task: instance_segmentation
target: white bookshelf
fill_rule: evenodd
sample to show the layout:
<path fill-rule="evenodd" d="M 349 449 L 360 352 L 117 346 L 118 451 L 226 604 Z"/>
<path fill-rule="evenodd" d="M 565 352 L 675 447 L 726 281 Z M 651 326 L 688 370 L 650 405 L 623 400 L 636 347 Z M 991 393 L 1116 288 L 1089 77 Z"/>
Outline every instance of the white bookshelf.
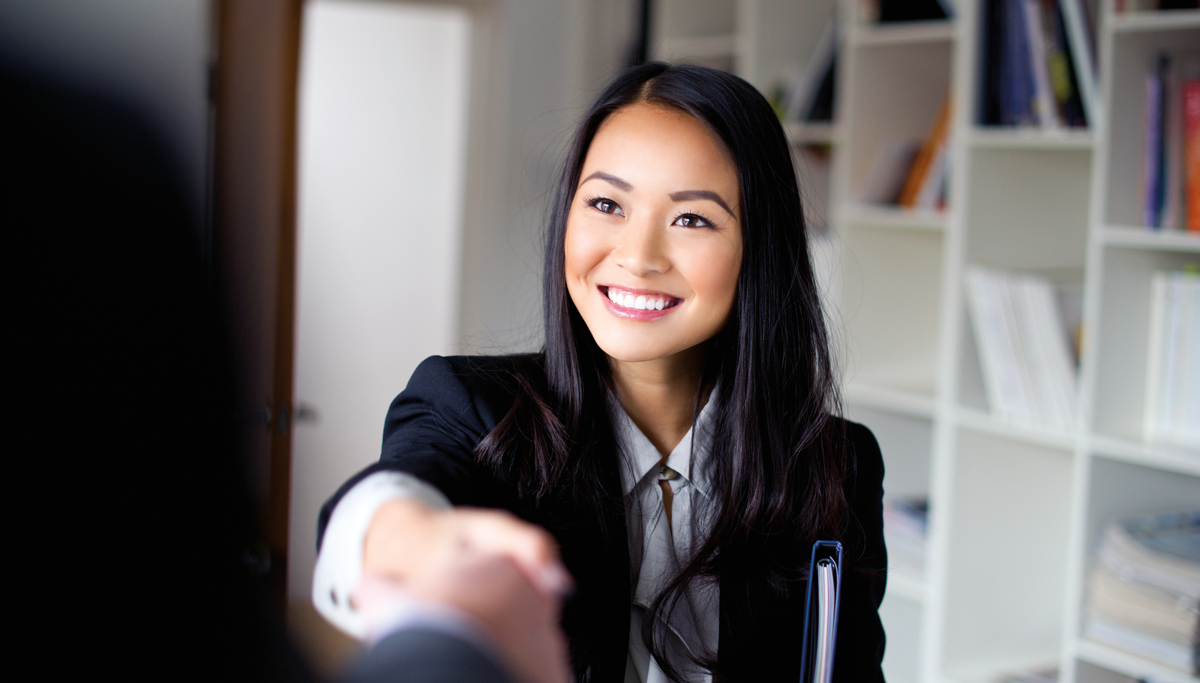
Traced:
<path fill-rule="evenodd" d="M 833 124 L 788 124 L 787 133 L 797 150 L 810 213 L 817 211 L 832 226 L 827 239 L 817 241 L 844 380 L 847 415 L 871 427 L 880 442 L 886 462 L 885 495 L 926 497 L 930 500 L 929 536 L 923 573 L 893 570 L 881 613 L 889 637 L 884 667 L 889 682 L 989 682 L 1016 669 L 1057 665 L 1065 683 L 1124 683 L 1139 678 L 1200 683 L 1187 673 L 1083 638 L 1083 614 L 1091 554 L 1106 523 L 1125 516 L 1200 503 L 1200 450 L 1144 443 L 1141 433 L 1150 280 L 1154 271 L 1200 263 L 1200 237 L 1140 229 L 1144 77 L 1157 53 L 1200 49 L 1200 10 L 1114 15 L 1110 0 L 1093 1 L 1101 93 L 1089 129 L 1016 129 L 977 126 L 983 0 L 956 0 L 953 20 L 882 26 L 860 24 L 856 0 L 838 0 L 842 25 Z M 963 274 L 969 264 L 1036 273 L 1083 289 L 1083 342 L 1077 420 L 1069 432 L 1017 426 L 992 417 L 964 299 Z M 687 35 L 682 24 L 657 27 L 656 36 L 733 35 L 728 67 L 770 95 L 808 55 L 833 4 L 795 0 L 660 0 L 654 7 L 659 21 L 683 5 L 721 17 Z M 863 204 L 859 199 L 877 149 L 889 139 L 924 139 L 948 90 L 954 107 L 947 206 L 935 212 Z M 813 174 L 801 152 L 812 144 L 832 148 L 829 162 Z M 657 53 L 658 57 L 712 64 L 710 57 Z"/>

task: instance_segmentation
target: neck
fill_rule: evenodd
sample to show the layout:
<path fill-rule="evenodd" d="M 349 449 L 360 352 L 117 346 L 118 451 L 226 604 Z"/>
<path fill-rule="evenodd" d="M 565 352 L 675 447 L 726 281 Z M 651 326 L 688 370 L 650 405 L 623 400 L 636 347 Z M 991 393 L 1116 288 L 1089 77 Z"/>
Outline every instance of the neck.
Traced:
<path fill-rule="evenodd" d="M 700 384 L 703 368 L 704 349 L 702 345 L 668 357 L 645 361 L 628 361 L 610 360 L 612 373 L 622 407 L 665 459 L 691 428 L 694 413 L 696 393 Z"/>

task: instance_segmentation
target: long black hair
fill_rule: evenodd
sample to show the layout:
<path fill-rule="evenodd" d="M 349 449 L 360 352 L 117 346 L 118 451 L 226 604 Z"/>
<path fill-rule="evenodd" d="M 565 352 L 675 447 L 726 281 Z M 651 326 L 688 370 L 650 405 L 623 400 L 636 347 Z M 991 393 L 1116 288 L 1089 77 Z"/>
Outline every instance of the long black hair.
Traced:
<path fill-rule="evenodd" d="M 711 528 L 676 577 L 648 611 L 641 633 L 667 675 L 677 679 L 679 671 L 666 655 L 663 622 L 692 581 L 714 581 L 726 571 L 743 572 L 747 597 L 785 598 L 807 574 L 805 549 L 817 538 L 840 538 L 847 505 L 841 484 L 846 466 L 841 421 L 830 419 L 841 411 L 827 333 L 808 249 L 805 219 L 789 145 L 771 106 L 753 86 L 731 74 L 699 66 L 649 63 L 631 68 L 616 78 L 591 106 L 574 135 L 551 206 L 544 263 L 543 302 L 546 340 L 538 371 L 520 378 L 514 407 L 476 448 L 479 460 L 514 474 L 520 496 L 537 502 L 547 497 L 569 497 L 576 508 L 597 516 L 620 495 L 600 484 L 618 463 L 609 404 L 614 391 L 609 365 L 568 294 L 564 272 L 566 224 L 589 146 L 603 121 L 614 112 L 638 103 L 684 112 L 702 122 L 725 145 L 739 172 L 743 253 L 735 302 L 729 321 L 707 345 L 703 378 L 694 398 L 697 415 L 703 390 L 718 384 L 708 467 Z M 714 652 L 696 662 L 719 673 Z M 747 598 L 748 610 L 762 601 Z"/>

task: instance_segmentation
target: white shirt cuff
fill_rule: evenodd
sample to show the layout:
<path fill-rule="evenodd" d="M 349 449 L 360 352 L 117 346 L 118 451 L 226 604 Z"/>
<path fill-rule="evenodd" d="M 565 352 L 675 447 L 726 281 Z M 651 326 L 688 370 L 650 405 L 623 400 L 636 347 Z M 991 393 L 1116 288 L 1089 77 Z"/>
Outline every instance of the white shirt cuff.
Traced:
<path fill-rule="evenodd" d="M 333 624 L 355 638 L 362 639 L 367 636 L 366 627 L 360 614 L 351 604 L 350 597 L 361 579 L 365 536 L 377 510 L 388 501 L 399 498 L 415 499 L 434 510 L 450 508 L 450 502 L 438 489 L 414 476 L 403 472 L 380 471 L 366 477 L 347 492 L 337 504 L 328 522 L 314 571 L 312 600 L 317 611 Z"/>

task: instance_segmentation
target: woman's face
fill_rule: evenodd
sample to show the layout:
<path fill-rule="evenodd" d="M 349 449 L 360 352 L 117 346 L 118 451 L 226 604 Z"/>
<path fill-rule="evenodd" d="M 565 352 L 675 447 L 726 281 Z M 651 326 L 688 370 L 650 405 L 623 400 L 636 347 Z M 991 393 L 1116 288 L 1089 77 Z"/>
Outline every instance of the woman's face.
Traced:
<path fill-rule="evenodd" d="M 633 362 L 666 358 L 692 348 L 712 338 L 726 322 L 733 307 L 743 248 L 740 220 L 740 193 L 737 169 L 723 144 L 692 116 L 659 106 L 633 105 L 611 115 L 601 125 L 587 153 L 567 222 L 565 241 L 565 273 L 569 294 L 602 351 L 615 360 Z"/>

